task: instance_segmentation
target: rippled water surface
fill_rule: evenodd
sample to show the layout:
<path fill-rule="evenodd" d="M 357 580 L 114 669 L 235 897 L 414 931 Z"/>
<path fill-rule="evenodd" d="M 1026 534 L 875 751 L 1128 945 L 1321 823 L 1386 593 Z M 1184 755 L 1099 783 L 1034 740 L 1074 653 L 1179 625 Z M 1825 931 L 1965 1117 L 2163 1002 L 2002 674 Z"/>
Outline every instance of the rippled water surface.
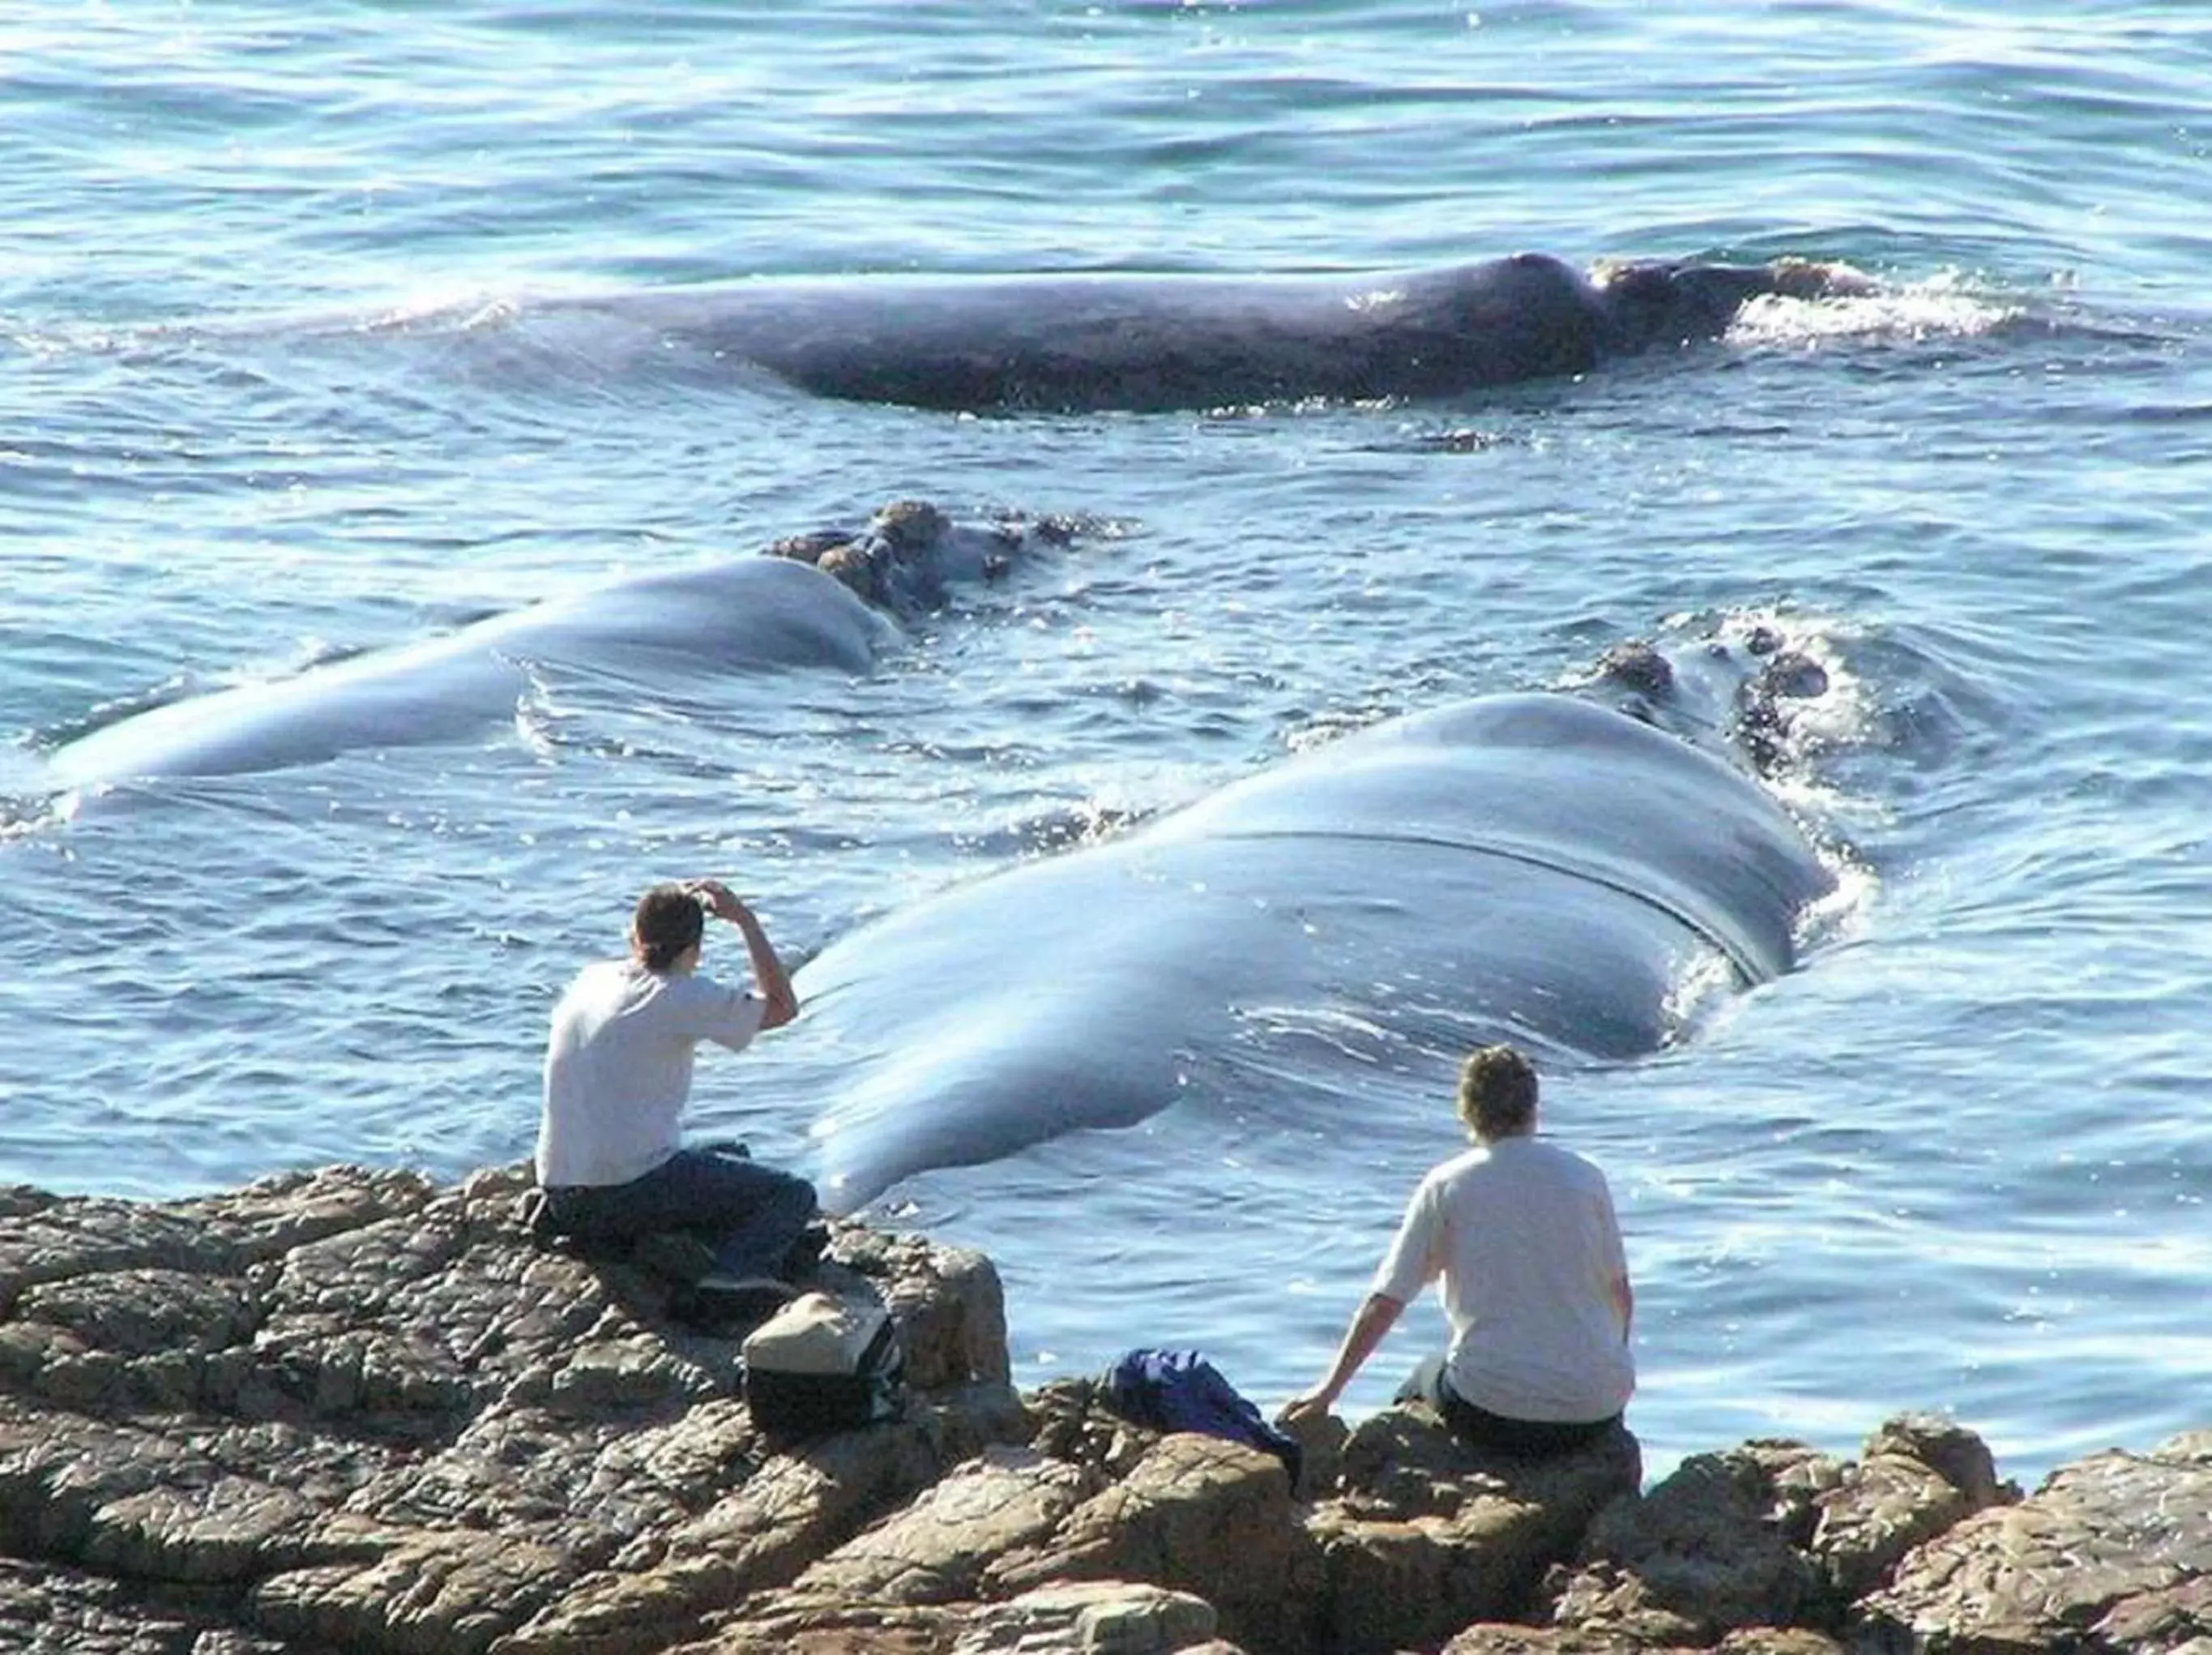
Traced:
<path fill-rule="evenodd" d="M 0 24 L 13 86 L 0 342 L 0 1179 L 162 1196 L 341 1158 L 454 1174 L 528 1152 L 545 1012 L 579 962 L 617 946 L 629 898 L 653 878 L 714 870 L 749 890 L 794 959 L 878 914 L 1200 794 L 1348 724 L 1473 693 L 1561 683 L 1620 639 L 1774 617 L 1834 666 L 1832 725 L 1791 796 L 1850 875 L 1798 972 L 1712 1010 L 1656 1058 L 1552 1076 L 1549 1124 L 1612 1174 L 1639 1285 L 1638 1426 L 1650 1463 L 1778 1431 L 1841 1449 L 1897 1408 L 1953 1409 L 2017 1475 L 2206 1422 L 2207 1125 L 2212 707 L 2212 380 L 2203 294 L 2212 24 L 2187 6 L 1516 3 L 820 5 L 748 14 L 704 1 L 442 7 L 237 3 L 40 9 Z M 1563 256 L 1842 259 L 1881 279 L 1878 301 L 1759 308 L 1716 345 L 1452 403 L 981 419 L 827 403 L 598 332 L 532 325 L 538 301 L 761 275 L 1390 269 L 1536 248 Z M 1019 1377 L 1095 1368 L 1131 1343 L 1198 1344 L 1271 1405 L 1318 1374 L 1419 1171 L 1453 1147 L 1444 1054 L 1409 1048 L 1331 1087 L 1196 1092 L 1149 1123 L 902 1185 L 881 1211 L 989 1249 L 1007 1276 Z M 732 553 L 915 494 L 957 508 L 1082 514 L 1102 529 L 921 624 L 869 675 L 549 672 L 482 737 L 58 800 L 40 776 L 46 751 L 129 710 L 436 632 L 619 572 Z M 821 1080 L 804 1025 L 702 1073 L 701 1120 L 801 1161 Z M 1425 1305 L 1347 1398 L 1376 1406 L 1441 1320 Z"/>

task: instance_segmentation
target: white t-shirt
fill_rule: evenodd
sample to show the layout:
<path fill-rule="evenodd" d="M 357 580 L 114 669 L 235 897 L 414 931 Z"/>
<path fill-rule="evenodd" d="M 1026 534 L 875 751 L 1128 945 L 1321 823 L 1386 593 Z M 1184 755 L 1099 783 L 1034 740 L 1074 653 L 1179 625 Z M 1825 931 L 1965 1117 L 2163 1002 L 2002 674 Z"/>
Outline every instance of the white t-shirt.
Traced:
<path fill-rule="evenodd" d="M 1625 1252 L 1608 1187 L 1598 1167 L 1569 1150 L 1534 1136 L 1514 1136 L 1474 1147 L 1434 1169 L 1417 1188 L 1395 1242 L 1374 1279 L 1372 1291 L 1406 1303 L 1441 1275 L 1440 1298 L 1452 1331 L 1446 1370 L 1451 1389 L 1468 1402 L 1500 1415 L 1529 1421 L 1587 1422 L 1620 1412 L 1633 1392 L 1635 1367 L 1611 1284 L 1626 1275 Z"/>
<path fill-rule="evenodd" d="M 554 1010 L 544 1062 L 543 1112 L 535 1160 L 538 1181 L 544 1185 L 610 1185 L 628 1183 L 659 1165 L 680 1147 L 683 1111 L 691 1084 L 695 1044 L 703 1038 L 740 1050 L 761 1028 L 765 1003 L 750 994 L 695 975 L 656 975 L 632 960 L 604 960 L 585 967 Z"/>

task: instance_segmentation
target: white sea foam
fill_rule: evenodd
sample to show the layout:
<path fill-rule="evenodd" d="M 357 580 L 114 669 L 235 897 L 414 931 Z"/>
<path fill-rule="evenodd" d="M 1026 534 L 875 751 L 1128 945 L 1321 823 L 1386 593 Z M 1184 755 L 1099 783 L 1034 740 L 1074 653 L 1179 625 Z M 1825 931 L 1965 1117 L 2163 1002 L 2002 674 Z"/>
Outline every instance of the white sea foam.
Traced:
<path fill-rule="evenodd" d="M 1741 306 L 1724 336 L 1729 343 L 1744 346 L 1808 347 L 1839 341 L 1919 341 L 1937 338 L 1969 338 L 1986 333 L 2025 313 L 2023 306 L 1976 285 L 1960 275 L 1949 274 L 1865 293 L 1807 299 L 1763 294 Z"/>

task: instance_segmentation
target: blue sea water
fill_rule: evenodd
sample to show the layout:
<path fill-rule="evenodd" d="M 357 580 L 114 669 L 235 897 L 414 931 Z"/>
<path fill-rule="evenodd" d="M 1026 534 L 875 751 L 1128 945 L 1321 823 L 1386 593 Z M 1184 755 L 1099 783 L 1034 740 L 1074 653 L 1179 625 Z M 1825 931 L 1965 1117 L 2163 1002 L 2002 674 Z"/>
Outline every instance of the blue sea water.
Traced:
<path fill-rule="evenodd" d="M 1837 673 L 1835 723 L 1793 797 L 1850 876 L 1797 972 L 1727 1004 L 1651 1060 L 1551 1077 L 1548 1122 L 1611 1173 L 1639 1287 L 1638 1427 L 1651 1468 L 1752 1435 L 1794 1434 L 1843 1451 L 1896 1409 L 1947 1409 L 1988 1438 L 2011 1476 L 2207 1423 L 2212 874 L 2212 557 L 2210 15 L 2188 6 L 1801 0 L 1649 7 L 1626 0 L 792 6 L 115 2 L 20 7 L 0 23 L 10 133 L 0 193 L 0 1179 L 162 1196 L 338 1159 L 458 1174 L 528 1153 L 545 1012 L 578 963 L 617 946 L 630 897 L 653 878 L 713 871 L 747 890 L 794 959 L 880 913 L 1212 788 L 1345 725 L 1470 693 L 1562 682 L 1619 639 L 1766 615 L 1811 641 Z M 1444 404 L 984 419 L 826 403 L 519 319 L 531 300 L 761 275 L 1383 269 L 1525 250 L 1565 256 L 1842 259 L 1881 279 L 1878 301 L 1761 309 L 1711 348 Z M 623 569 L 742 550 L 915 494 L 956 507 L 1085 514 L 1113 526 L 928 624 L 865 681 L 816 673 L 651 685 L 580 672 L 537 685 L 512 729 L 270 774 L 159 783 L 70 806 L 40 785 L 45 751 L 134 708 L 435 632 Z M 1133 1131 L 1085 1137 L 893 1191 L 880 1215 L 988 1248 L 1007 1278 L 1018 1378 L 1096 1368 L 1133 1343 L 1197 1344 L 1269 1405 L 1318 1376 L 1419 1172 L 1455 1142 L 1432 1062 L 1378 1071 L 1323 1115 L 1177 1107 Z M 790 1081 L 804 1024 L 701 1074 L 701 1122 L 799 1161 L 816 1104 Z M 1346 1399 L 1376 1407 L 1441 1323 L 1424 1305 Z"/>

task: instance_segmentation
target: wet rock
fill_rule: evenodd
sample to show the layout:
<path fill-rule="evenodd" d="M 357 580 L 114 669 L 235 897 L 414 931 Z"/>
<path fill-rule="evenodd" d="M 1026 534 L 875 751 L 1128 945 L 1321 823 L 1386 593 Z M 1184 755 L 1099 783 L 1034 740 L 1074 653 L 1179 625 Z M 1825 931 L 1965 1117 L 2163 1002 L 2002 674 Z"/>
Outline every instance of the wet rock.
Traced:
<path fill-rule="evenodd" d="M 1857 1606 L 1853 1628 L 1855 1647 L 1883 1652 L 1973 1651 L 1978 1655 L 2058 1649 L 2159 1652 L 2212 1647 L 2212 1431 L 2175 1438 L 2145 1455 L 2113 1451 L 2063 1467 L 2024 1501 L 1984 1509 L 1914 1551 L 1899 1565 L 1889 1585 Z"/>
<path fill-rule="evenodd" d="M 1663 698 L 1673 691 L 1674 677 L 1672 665 L 1657 648 L 1643 640 L 1619 643 L 1607 650 L 1596 665 L 1599 680 L 1653 699 Z"/>

